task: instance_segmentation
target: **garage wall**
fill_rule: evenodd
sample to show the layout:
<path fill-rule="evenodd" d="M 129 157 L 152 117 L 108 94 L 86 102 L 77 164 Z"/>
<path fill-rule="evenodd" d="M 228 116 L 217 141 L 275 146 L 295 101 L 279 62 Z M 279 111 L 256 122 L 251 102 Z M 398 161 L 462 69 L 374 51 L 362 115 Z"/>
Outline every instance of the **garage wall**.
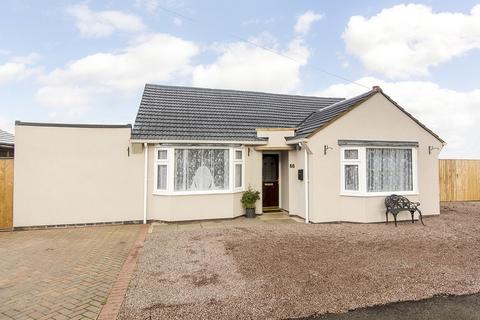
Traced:
<path fill-rule="evenodd" d="M 131 126 L 78 126 L 16 123 L 16 149 L 14 175 L 14 227 L 29 226 L 138 220 L 143 219 L 143 154 L 128 154 Z"/>

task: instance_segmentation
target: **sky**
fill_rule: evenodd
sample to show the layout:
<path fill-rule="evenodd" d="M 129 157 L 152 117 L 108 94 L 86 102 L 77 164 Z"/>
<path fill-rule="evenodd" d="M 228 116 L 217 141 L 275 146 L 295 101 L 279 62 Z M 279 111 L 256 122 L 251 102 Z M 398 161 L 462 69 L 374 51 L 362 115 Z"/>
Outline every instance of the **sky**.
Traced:
<path fill-rule="evenodd" d="M 94 123 L 133 123 L 145 83 L 234 89 L 347 98 L 367 91 L 374 85 L 380 85 L 387 94 L 448 143 L 439 155 L 443 158 L 480 158 L 480 1 L 421 1 L 413 2 L 391 1 L 250 0 L 236 1 L 191 0 L 71 1 L 35 1 L 1 0 L 0 5 L 0 128 L 13 133 L 15 120 L 43 122 Z"/>

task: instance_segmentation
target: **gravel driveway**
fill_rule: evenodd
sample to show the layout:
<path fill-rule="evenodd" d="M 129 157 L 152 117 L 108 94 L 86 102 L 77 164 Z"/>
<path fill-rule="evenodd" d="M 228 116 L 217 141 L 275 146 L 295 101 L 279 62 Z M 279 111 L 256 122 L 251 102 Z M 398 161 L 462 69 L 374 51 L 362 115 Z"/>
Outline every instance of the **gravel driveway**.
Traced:
<path fill-rule="evenodd" d="M 120 319 L 266 319 L 277 319 L 307 316 L 329 312 L 343 312 L 351 309 L 396 301 L 424 299 L 437 294 L 464 294 L 480 292 L 480 203 L 456 203 L 442 206 L 442 216 L 425 219 L 426 227 L 418 223 L 400 223 L 397 229 L 393 224 L 320 224 L 316 225 L 292 224 L 233 225 L 229 227 L 178 231 L 166 229 L 161 232 L 148 235 L 136 272 L 119 315 Z"/>

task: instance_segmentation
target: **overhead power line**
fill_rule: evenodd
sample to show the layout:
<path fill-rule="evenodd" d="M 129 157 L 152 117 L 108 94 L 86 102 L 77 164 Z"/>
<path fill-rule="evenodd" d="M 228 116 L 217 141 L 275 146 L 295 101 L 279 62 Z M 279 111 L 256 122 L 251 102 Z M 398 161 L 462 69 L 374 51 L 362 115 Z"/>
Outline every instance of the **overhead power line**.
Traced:
<path fill-rule="evenodd" d="M 248 44 L 269 52 L 284 58 L 295 62 L 299 64 L 303 63 L 290 56 L 283 53 L 279 52 L 272 48 L 267 47 L 250 40 L 231 33 L 225 33 L 229 36 Z M 310 66 L 314 68 L 325 74 L 342 80 L 355 85 L 368 89 L 371 88 L 355 81 L 349 79 L 345 77 L 329 71 L 315 65 Z M 172 15 L 182 18 L 191 22 L 207 26 L 207 27 L 212 28 L 209 24 L 203 22 L 192 18 L 183 14 L 163 6 L 157 6 L 162 10 Z M 219 30 L 216 27 L 215 30 Z"/>

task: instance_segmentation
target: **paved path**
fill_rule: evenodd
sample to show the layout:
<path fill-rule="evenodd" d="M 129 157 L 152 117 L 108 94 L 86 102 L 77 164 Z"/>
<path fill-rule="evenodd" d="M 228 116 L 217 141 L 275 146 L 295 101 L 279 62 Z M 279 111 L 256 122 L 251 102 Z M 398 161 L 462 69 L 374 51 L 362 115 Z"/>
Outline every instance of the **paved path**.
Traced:
<path fill-rule="evenodd" d="M 280 213 L 270 213 L 259 215 L 255 219 L 250 219 L 242 216 L 232 219 L 223 219 L 199 221 L 175 222 L 169 223 L 155 222 L 151 224 L 149 233 L 158 233 L 167 230 L 177 231 L 206 229 L 217 228 L 221 228 L 233 226 L 244 226 L 270 224 L 277 224 L 304 223 L 304 220 L 295 216 L 289 216 L 288 213 L 282 212 Z"/>
<path fill-rule="evenodd" d="M 9 232 L 0 233 L 0 319 L 96 319 L 125 261 L 142 226 L 136 225 L 112 226 Z"/>
<path fill-rule="evenodd" d="M 456 296 L 439 296 L 429 299 L 417 301 L 413 301 L 393 303 L 385 305 L 359 309 L 349 312 L 341 314 L 329 314 L 316 317 L 311 317 L 303 320 L 368 320 L 372 319 L 385 320 L 449 320 L 453 319 L 460 320 L 480 320 L 480 294 Z"/>

